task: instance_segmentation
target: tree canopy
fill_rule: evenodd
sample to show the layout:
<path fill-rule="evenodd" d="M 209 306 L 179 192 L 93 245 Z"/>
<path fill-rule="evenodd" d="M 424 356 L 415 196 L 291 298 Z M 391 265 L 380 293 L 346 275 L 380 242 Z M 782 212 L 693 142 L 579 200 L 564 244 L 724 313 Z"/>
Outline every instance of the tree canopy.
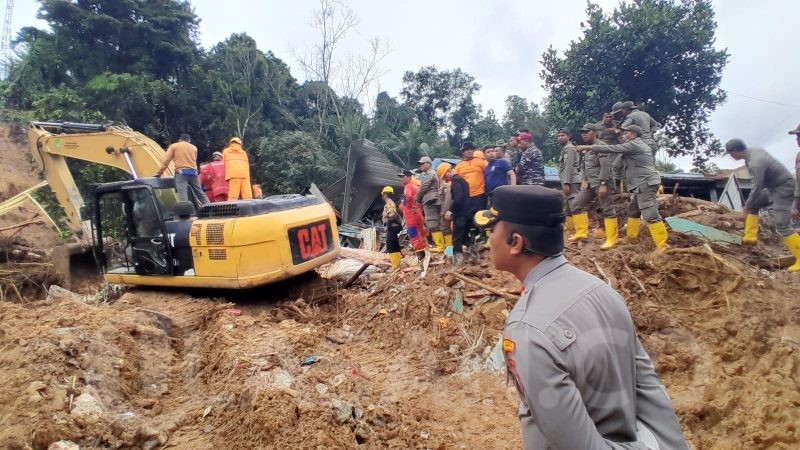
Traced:
<path fill-rule="evenodd" d="M 714 49 L 714 16 L 708 0 L 639 0 L 624 4 L 609 14 L 589 3 L 582 36 L 561 57 L 552 47 L 543 56 L 543 79 L 549 94 L 544 107 L 518 95 L 508 95 L 502 115 L 475 102 L 481 87 L 471 75 L 458 68 L 423 67 L 405 72 L 398 97 L 385 92 L 370 93 L 383 71 L 378 64 L 389 50 L 379 38 L 369 40 L 370 52 L 350 58 L 338 47 L 347 33 L 357 31 L 358 19 L 342 0 L 322 0 L 313 21 L 318 41 L 305 56 L 296 57 L 306 80 L 299 82 L 286 63 L 245 33 L 235 33 L 205 51 L 197 40 L 199 20 L 189 2 L 180 0 L 39 0 L 38 16 L 49 24 L 47 30 L 30 27 L 20 30 L 14 42 L 16 58 L 10 62 L 8 78 L 0 82 L 0 94 L 5 119 L 123 123 L 150 136 L 164 147 L 186 131 L 200 150 L 200 161 L 209 160 L 212 152 L 223 148 L 231 136 L 240 136 L 251 156 L 252 172 L 267 194 L 299 192 L 314 182 L 323 188 L 344 174 L 348 147 L 354 139 L 370 138 L 395 164 L 411 168 L 422 155 L 453 157 L 464 140 L 482 146 L 504 140 L 522 130 L 528 130 L 548 161 L 556 161 L 560 148 L 555 141 L 555 130 L 566 125 L 576 128 L 587 121 L 596 121 L 616 100 L 633 99 L 665 125 L 665 135 L 657 137 L 672 154 L 692 154 L 700 164 L 720 146 L 706 127 L 709 113 L 726 98 L 718 84 L 728 53 Z M 115 175 L 84 167 L 82 174 L 104 180 Z"/>
<path fill-rule="evenodd" d="M 670 155 L 691 155 L 699 166 L 720 150 L 719 141 L 713 137 L 707 125 L 711 112 L 727 98 L 720 86 L 722 71 L 728 60 L 727 51 L 714 48 L 716 25 L 710 0 L 636 0 L 630 3 L 624 3 L 607 15 L 597 4 L 589 3 L 586 10 L 587 18 L 582 24 L 583 36 L 572 42 L 562 57 L 552 46 L 543 55 L 543 70 L 541 75 L 549 94 L 545 109 L 550 123 L 575 128 L 587 121 L 598 121 L 604 112 L 608 112 L 615 101 L 632 100 L 664 125 L 664 132 L 678 144 L 668 149 Z"/>

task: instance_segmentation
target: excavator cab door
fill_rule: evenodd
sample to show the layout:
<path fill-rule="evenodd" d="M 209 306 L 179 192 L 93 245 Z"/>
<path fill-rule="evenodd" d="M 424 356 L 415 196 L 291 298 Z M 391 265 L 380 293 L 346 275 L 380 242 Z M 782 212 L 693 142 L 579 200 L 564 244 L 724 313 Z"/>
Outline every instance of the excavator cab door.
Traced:
<path fill-rule="evenodd" d="M 105 273 L 134 273 L 140 275 L 173 275 L 171 250 L 160 211 L 159 204 L 156 200 L 153 189 L 147 186 L 127 186 L 117 190 L 102 193 L 97 199 L 97 207 L 95 225 L 95 232 L 101 264 Z"/>

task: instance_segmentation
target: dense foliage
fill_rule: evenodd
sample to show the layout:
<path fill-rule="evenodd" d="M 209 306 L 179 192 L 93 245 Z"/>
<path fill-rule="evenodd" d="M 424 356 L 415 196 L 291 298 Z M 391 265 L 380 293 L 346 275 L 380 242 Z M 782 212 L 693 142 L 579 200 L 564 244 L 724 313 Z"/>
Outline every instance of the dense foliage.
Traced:
<path fill-rule="evenodd" d="M 518 95 L 509 95 L 502 117 L 474 102 L 481 85 L 459 68 L 445 70 L 432 66 L 406 72 L 398 99 L 382 91 L 372 98 L 364 96 L 365 89 L 335 92 L 333 83 L 305 74 L 308 81 L 298 82 L 284 61 L 258 48 L 257 42 L 245 33 L 235 33 L 206 51 L 200 46 L 197 36 L 199 20 L 189 2 L 176 0 L 40 0 L 39 17 L 47 22 L 49 29 L 24 28 L 13 41 L 17 56 L 11 63 L 8 78 L 0 83 L 0 94 L 7 119 L 28 120 L 103 122 L 125 123 L 165 146 L 183 132 L 191 134 L 205 161 L 232 136 L 241 136 L 251 156 L 253 177 L 264 185 L 265 194 L 303 191 L 313 182 L 323 188 L 343 175 L 348 146 L 354 139 L 369 138 L 396 164 L 412 168 L 421 155 L 452 157 L 465 140 L 481 145 L 504 139 L 522 129 L 529 130 L 549 161 L 558 158 L 554 135 L 556 127 L 581 125 L 586 120 L 595 120 L 619 98 L 630 98 L 642 104 L 665 125 L 667 133 L 680 145 L 672 153 L 706 154 L 715 148 L 705 125 L 709 112 L 726 97 L 717 85 L 728 54 L 713 49 L 714 31 L 713 13 L 707 0 L 639 0 L 615 10 L 610 16 L 590 3 L 583 37 L 573 44 L 562 59 L 552 48 L 544 56 L 544 81 L 550 93 L 546 110 Z M 81 170 L 84 176 L 100 176 L 89 168 Z"/>
<path fill-rule="evenodd" d="M 583 37 L 571 43 L 562 57 L 551 47 L 543 56 L 542 78 L 550 94 L 546 106 L 548 121 L 558 123 L 575 128 L 587 121 L 596 121 L 617 101 L 632 100 L 664 125 L 665 134 L 676 144 L 667 149 L 670 155 L 691 155 L 698 166 L 720 151 L 720 143 L 710 132 L 707 125 L 711 112 L 726 99 L 726 93 L 720 89 L 721 75 L 729 56 L 726 51 L 714 49 L 716 25 L 710 0 L 636 0 L 622 4 L 609 15 L 594 3 L 587 6 L 587 20 L 582 23 Z"/>

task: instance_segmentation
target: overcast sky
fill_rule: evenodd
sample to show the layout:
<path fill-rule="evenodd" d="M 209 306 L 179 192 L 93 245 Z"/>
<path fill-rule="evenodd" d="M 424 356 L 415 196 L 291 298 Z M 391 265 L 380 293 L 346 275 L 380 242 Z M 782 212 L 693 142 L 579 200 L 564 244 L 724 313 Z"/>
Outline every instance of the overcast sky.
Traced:
<path fill-rule="evenodd" d="M 395 96 L 399 93 L 403 72 L 430 65 L 443 69 L 460 68 L 473 76 L 482 87 L 477 99 L 485 111 L 491 108 L 501 118 L 505 96 L 515 94 L 539 103 L 545 95 L 539 75 L 541 54 L 550 45 L 563 52 L 571 41 L 580 37 L 580 23 L 585 17 L 585 0 L 562 0 L 558 2 L 534 0 L 346 0 L 360 20 L 357 33 L 352 33 L 342 51 L 357 54 L 366 50 L 366 40 L 375 37 L 387 38 L 392 52 L 381 62 L 386 74 L 380 79 L 380 88 Z M 800 16 L 800 0 L 766 0 L 758 3 L 745 0 L 714 0 L 718 31 L 716 48 L 727 48 L 731 56 L 723 75 L 722 87 L 729 92 L 729 100 L 712 115 L 711 129 L 723 142 L 732 137 L 741 137 L 751 146 L 763 146 L 791 168 L 798 148 L 788 132 L 800 123 L 800 66 L 796 18 Z M 290 49 L 301 51 L 318 38 L 310 25 L 318 0 L 193 0 L 193 4 L 200 19 L 200 41 L 207 49 L 236 32 L 246 32 L 256 40 L 261 51 L 270 50 L 290 65 L 294 76 L 302 81 L 303 76 Z M 12 23 L 14 35 L 19 28 L 30 25 L 43 26 L 34 19 L 39 4 L 33 0 L 16 0 Z M 739 164 L 725 156 L 715 161 L 723 168 L 734 167 Z M 614 0 L 595 0 L 607 11 L 619 3 Z M 675 161 L 687 170 L 690 164 L 688 158 Z"/>

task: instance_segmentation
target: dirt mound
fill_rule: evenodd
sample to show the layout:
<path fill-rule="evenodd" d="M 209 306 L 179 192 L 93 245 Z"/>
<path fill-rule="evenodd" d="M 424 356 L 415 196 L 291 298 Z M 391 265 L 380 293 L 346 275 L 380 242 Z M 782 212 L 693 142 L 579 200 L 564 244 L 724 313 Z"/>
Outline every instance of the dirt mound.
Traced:
<path fill-rule="evenodd" d="M 432 448 L 520 448 L 516 391 L 504 382 L 502 357 L 496 345 L 521 284 L 508 274 L 493 271 L 486 259 L 460 271 L 460 278 L 437 256 L 424 280 L 415 269 L 365 275 L 350 289 L 330 292 L 318 289 L 269 289 L 229 295 L 224 293 L 134 290 L 103 306 L 83 303 L 78 296 L 62 295 L 45 302 L 43 288 L 54 281 L 46 271 L 48 242 L 36 233 L 41 224 L 16 229 L 0 240 L 0 323 L 0 371 L 7 394 L 0 399 L 0 448 L 43 449 L 62 438 L 76 442 L 83 448 Z M 772 270 L 786 250 L 765 219 L 759 246 L 726 246 L 671 232 L 669 251 L 656 255 L 646 227 L 637 242 L 623 243 L 610 252 L 599 251 L 600 238 L 566 250 L 569 261 L 611 283 L 625 297 L 643 341 L 674 403 L 686 435 L 696 449 L 797 448 L 800 444 L 800 312 L 798 275 Z M 659 205 L 662 213 L 691 220 L 735 234 L 743 231 L 738 215 L 707 202 L 663 196 Z M 3 171 L 0 200 L 33 184 L 30 168 L 17 144 L 0 136 L 0 167 Z M 1 226 L 25 220 L 27 212 L 20 210 Z M 13 273 L 13 289 L 4 277 Z"/>

